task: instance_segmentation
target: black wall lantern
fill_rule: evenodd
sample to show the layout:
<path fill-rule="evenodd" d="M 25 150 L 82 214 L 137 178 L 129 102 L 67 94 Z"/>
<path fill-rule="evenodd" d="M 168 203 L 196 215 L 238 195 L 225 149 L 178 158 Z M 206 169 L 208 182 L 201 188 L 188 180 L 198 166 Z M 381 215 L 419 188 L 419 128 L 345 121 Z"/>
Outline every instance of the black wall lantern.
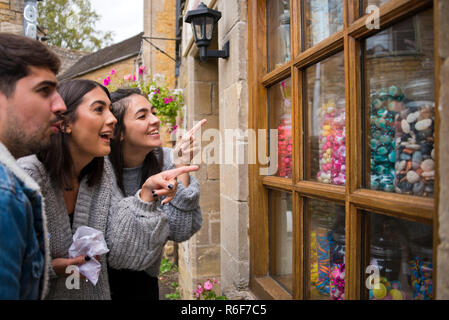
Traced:
<path fill-rule="evenodd" d="M 224 45 L 223 50 L 208 50 L 213 34 L 215 25 L 221 17 L 221 12 L 214 10 L 208 8 L 204 3 L 200 3 L 197 9 L 195 10 L 188 11 L 185 18 L 185 22 L 191 24 L 196 45 L 200 48 L 200 60 L 205 61 L 209 58 L 229 58 L 229 40 Z"/>

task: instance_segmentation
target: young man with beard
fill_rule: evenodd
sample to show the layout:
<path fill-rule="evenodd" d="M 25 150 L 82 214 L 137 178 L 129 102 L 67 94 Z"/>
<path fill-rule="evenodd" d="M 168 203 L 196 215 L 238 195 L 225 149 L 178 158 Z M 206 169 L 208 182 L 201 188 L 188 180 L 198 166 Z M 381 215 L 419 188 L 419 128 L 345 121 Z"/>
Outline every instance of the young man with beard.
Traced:
<path fill-rule="evenodd" d="M 66 106 L 56 90 L 58 83 L 56 76 L 60 66 L 60 59 L 44 45 L 36 40 L 12 34 L 0 33 L 0 299 L 37 299 L 45 296 L 48 279 L 47 267 L 50 262 L 48 252 L 48 238 L 46 230 L 46 224 L 41 192 L 37 183 L 24 172 L 16 163 L 16 159 L 42 150 L 49 145 L 51 135 L 58 132 L 61 121 L 60 114 L 66 111 Z"/>

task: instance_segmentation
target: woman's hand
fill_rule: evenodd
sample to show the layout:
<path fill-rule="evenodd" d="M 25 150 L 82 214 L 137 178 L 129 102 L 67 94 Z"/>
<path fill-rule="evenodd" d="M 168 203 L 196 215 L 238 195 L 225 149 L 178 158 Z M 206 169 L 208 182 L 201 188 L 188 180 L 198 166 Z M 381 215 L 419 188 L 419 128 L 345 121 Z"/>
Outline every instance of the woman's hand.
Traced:
<path fill-rule="evenodd" d="M 176 144 L 174 148 L 174 162 L 175 168 L 177 168 L 185 165 L 189 165 L 198 151 L 199 147 L 195 141 L 194 136 L 195 132 L 201 128 L 207 121 L 205 118 L 198 123 L 183 136 Z"/>
<path fill-rule="evenodd" d="M 148 178 L 142 186 L 140 194 L 140 198 L 144 201 L 151 202 L 162 196 L 166 196 L 162 203 L 163 204 L 170 202 L 176 194 L 177 186 L 177 177 L 183 174 L 196 171 L 200 168 L 197 166 L 183 166 L 181 167 L 161 172 Z"/>
<path fill-rule="evenodd" d="M 57 258 L 52 260 L 52 266 L 56 274 L 60 277 L 66 277 L 70 275 L 72 273 L 66 273 L 67 268 L 72 265 L 79 266 L 85 263 L 90 260 L 90 257 L 83 255 L 84 256 L 79 256 L 75 258 Z M 82 275 L 79 276 L 83 277 Z"/>

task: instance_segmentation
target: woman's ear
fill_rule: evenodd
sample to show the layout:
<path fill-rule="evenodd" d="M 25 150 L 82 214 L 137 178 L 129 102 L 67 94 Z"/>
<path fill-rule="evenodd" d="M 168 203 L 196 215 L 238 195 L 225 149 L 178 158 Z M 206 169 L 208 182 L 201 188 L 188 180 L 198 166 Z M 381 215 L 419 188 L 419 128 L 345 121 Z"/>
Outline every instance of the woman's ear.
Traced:
<path fill-rule="evenodd" d="M 62 126 L 62 132 L 67 134 L 71 134 L 71 125 L 68 123 L 64 123 Z"/>

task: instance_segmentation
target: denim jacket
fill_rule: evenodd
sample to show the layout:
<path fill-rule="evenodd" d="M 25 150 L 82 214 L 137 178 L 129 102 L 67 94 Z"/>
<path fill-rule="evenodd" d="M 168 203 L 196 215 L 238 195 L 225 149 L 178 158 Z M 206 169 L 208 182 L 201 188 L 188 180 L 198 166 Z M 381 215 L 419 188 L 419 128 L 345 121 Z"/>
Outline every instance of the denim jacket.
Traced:
<path fill-rule="evenodd" d="M 35 181 L 30 177 L 17 165 L 15 160 L 4 145 L 0 143 L 0 299 L 34 299 L 43 298 L 46 288 L 47 265 L 46 250 L 47 246 L 45 216 L 43 212 L 42 197 L 39 187 Z"/>

